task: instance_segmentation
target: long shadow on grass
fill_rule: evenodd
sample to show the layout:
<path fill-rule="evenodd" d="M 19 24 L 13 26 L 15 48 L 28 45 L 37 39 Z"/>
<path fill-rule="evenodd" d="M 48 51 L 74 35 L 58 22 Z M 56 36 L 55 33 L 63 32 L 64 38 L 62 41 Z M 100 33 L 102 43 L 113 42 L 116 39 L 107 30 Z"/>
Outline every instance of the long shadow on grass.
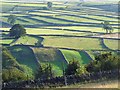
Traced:
<path fill-rule="evenodd" d="M 92 60 L 93 60 L 88 53 L 84 50 L 80 51 L 79 52 L 80 56 L 81 54 L 81 58 L 83 61 L 82 65 L 83 64 L 87 64 Z"/>
<path fill-rule="evenodd" d="M 83 18 L 91 20 L 101 21 L 99 22 L 105 21 L 101 19 L 98 19 L 92 18 L 85 16 L 78 15 L 70 14 L 62 14 L 64 15 L 73 16 L 74 17 Z"/>
<path fill-rule="evenodd" d="M 18 17 L 17 20 L 27 23 L 29 23 L 29 21 L 25 20 L 22 19 Z"/>
<path fill-rule="evenodd" d="M 17 16 L 17 20 L 24 22 L 28 22 L 28 21 L 21 19 L 20 16 Z M 10 16 L 4 16 L 2 17 L 8 18 Z"/>
<path fill-rule="evenodd" d="M 99 39 L 103 39 L 116 40 L 120 40 L 119 38 L 109 38 L 101 37 L 97 37 L 91 36 L 93 37 L 89 36 L 80 36 L 68 35 L 61 35 L 57 34 L 59 35 L 55 34 L 57 35 L 49 34 L 40 34 L 38 35 L 32 35 L 35 36 L 54 36 L 67 37 L 73 37 L 77 38 L 75 37 L 80 38 L 90 38 Z"/>
<path fill-rule="evenodd" d="M 108 4 L 104 5 L 86 5 L 89 7 L 99 8 L 104 10 L 107 11 L 114 12 L 118 12 L 118 5 L 116 4 Z"/>
<path fill-rule="evenodd" d="M 47 19 L 46 21 L 42 20 L 40 20 L 33 18 L 30 16 L 22 16 L 23 18 L 27 18 L 35 21 L 39 23 L 37 24 L 41 23 L 48 24 L 55 24 L 51 22 L 52 23 L 48 22 L 47 23 Z"/>
<path fill-rule="evenodd" d="M 71 20 L 59 18 L 54 17 L 50 16 L 42 16 L 38 15 L 28 14 L 31 16 L 35 16 L 42 17 L 46 18 L 47 21 L 47 17 L 49 19 L 53 19 L 61 21 L 69 22 L 76 23 L 89 24 L 94 24 L 99 25 L 99 23 L 89 22 L 85 21 L 87 22 L 83 22 Z M 83 16 L 84 18 L 94 19 L 95 20 L 94 18 L 86 17 L 88 16 Z M 97 20 L 104 21 L 101 19 L 96 19 Z M 115 22 L 116 21 L 112 21 L 108 20 L 111 22 Z M 116 24 L 110 24 L 113 25 L 118 25 Z M 70 13 L 69 15 L 71 15 Z M 96 14 L 95 16 L 97 16 Z M 61 15 L 62 15 L 62 14 L 61 13 Z M 74 15 L 74 14 L 73 13 L 73 15 Z M 102 16 L 102 15 L 101 14 L 101 16 Z M 116 19 L 117 19 L 117 18 L 116 17 Z M 82 17 L 82 16 L 81 16 L 81 17 Z"/>
<path fill-rule="evenodd" d="M 18 62 L 20 64 L 25 65 L 32 69 L 33 72 L 36 72 L 38 68 L 38 64 L 39 65 L 37 61 L 31 48 L 27 46 L 21 45 L 15 45 L 9 48 L 10 52 L 11 52 Z"/>
<path fill-rule="evenodd" d="M 0 25 L 1 23 L 3 28 L 11 27 L 11 25 L 3 21 L 0 21 Z"/>
<path fill-rule="evenodd" d="M 99 25 L 99 23 L 89 22 L 82 22 L 71 20 L 70 20 L 59 18 L 54 17 L 50 16 L 42 16 L 36 15 L 32 15 L 30 16 L 34 16 L 43 17 L 47 19 L 45 20 L 50 19 L 52 19 L 62 21 L 68 22 L 69 23 L 70 22 L 75 23 L 88 24 L 94 24 Z"/>
<path fill-rule="evenodd" d="M 69 13 L 71 14 L 70 12 L 80 12 L 81 9 L 80 10 L 64 10 L 64 11 L 70 11 L 70 12 L 64 12 L 62 13 L 60 11 L 54 11 L 54 12 L 44 12 L 44 11 L 38 11 L 43 13 L 46 13 L 46 14 L 56 14 L 54 12 L 58 12 L 59 15 L 65 14 L 66 13 L 66 14 L 69 14 Z M 90 12 L 89 15 L 102 16 L 102 17 L 114 18 L 117 19 L 116 17 L 113 16 L 105 16 L 105 15 L 101 15 L 101 12 L 99 14 L 97 13 L 96 14 L 91 14 Z M 77 14 L 74 14 L 74 15 L 77 15 Z M 78 13 L 79 14 L 79 13 Z M 96 15 L 97 14 L 97 15 Z"/>
<path fill-rule="evenodd" d="M 99 32 L 93 32 L 86 30 L 79 30 L 67 29 L 63 29 L 64 31 L 69 31 L 76 32 L 80 32 L 93 33 L 103 34 L 105 33 Z M 58 30 L 63 30 L 61 29 L 63 28 L 45 28 L 45 29 Z"/>
<path fill-rule="evenodd" d="M 111 49 L 105 44 L 104 39 L 99 39 L 101 40 L 100 44 L 101 42 L 102 47 L 108 50 L 113 50 Z"/>

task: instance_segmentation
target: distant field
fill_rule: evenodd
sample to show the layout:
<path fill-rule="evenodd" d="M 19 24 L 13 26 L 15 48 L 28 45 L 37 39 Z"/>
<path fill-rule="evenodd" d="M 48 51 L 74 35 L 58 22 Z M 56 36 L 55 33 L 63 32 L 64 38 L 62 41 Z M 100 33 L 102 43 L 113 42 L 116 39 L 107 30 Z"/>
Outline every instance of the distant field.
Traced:
<path fill-rule="evenodd" d="M 107 32 L 100 27 L 92 27 L 78 26 L 65 26 L 67 27 L 63 26 L 59 26 L 61 27 L 47 27 L 50 28 L 57 28 L 65 30 L 63 29 L 74 30 L 82 31 L 80 30 L 85 31 L 94 32 L 98 32 L 101 33 L 99 32 L 105 33 Z M 119 32 L 118 29 L 114 29 L 113 33 L 114 32 Z"/>
<path fill-rule="evenodd" d="M 80 49 L 84 50 L 99 49 L 103 49 L 101 45 L 100 46 L 100 42 L 99 39 L 84 38 L 77 38 L 73 37 L 75 38 L 71 37 L 62 37 L 48 36 L 44 36 L 43 39 L 44 37 L 43 45 L 46 46 L 56 47 L 65 48 Z"/>
<path fill-rule="evenodd" d="M 17 44 L 21 45 L 23 44 L 24 45 L 30 45 L 41 46 L 42 38 L 38 38 L 30 36 L 24 36 L 20 38 L 15 41 L 16 42 L 11 43 L 11 45 L 19 45 Z"/>
<path fill-rule="evenodd" d="M 63 4 L 63 2 L 55 4 L 57 3 L 55 1 L 53 4 L 53 8 L 63 8 L 62 10 L 57 9 L 49 10 L 44 10 L 39 8 L 44 7 L 48 6 L 47 5 L 47 4 L 42 2 L 40 3 L 7 3 L 4 2 L 1 4 L 6 5 L 10 8 L 8 9 L 7 13 L 2 13 L 3 19 L 3 21 L 7 23 L 7 16 L 11 13 L 8 11 L 12 10 L 13 7 L 15 7 L 14 11 L 21 11 L 17 14 L 13 12 L 17 17 L 18 18 L 16 24 L 19 23 L 23 24 L 24 25 L 30 25 L 27 27 L 33 27 L 37 25 L 38 28 L 42 26 L 39 25 L 44 25 L 53 23 L 54 24 L 76 24 L 91 25 L 96 25 L 98 24 L 100 26 L 100 23 L 105 20 L 110 21 L 111 25 L 112 23 L 114 27 L 117 27 L 118 22 L 117 21 L 116 15 L 113 15 L 114 12 L 106 11 L 103 10 L 103 9 L 91 7 L 82 7 L 82 10 L 79 11 L 75 10 L 68 9 L 73 7 L 75 8 L 79 8 L 80 10 L 80 7 L 76 7 L 77 3 L 73 3 Z M 106 32 L 102 30 L 101 27 L 96 27 L 82 26 L 69 26 L 69 28 L 67 27 L 62 27 L 63 29 L 82 30 L 94 32 Z M 118 32 L 117 29 L 114 29 L 114 32 Z M 64 7 L 66 7 L 69 6 L 69 8 L 67 9 Z M 12 7 L 10 7 L 9 6 L 9 4 L 12 5 Z M 3 8 L 3 12 L 5 8 L 3 6 Z M 19 6 L 14 6 L 17 5 Z M 56 27 L 55 25 L 54 28 Z M 97 5 L 99 5 L 98 3 Z M 82 15 L 83 14 L 85 15 Z M 4 27 L 4 24 L 3 25 Z"/>
<path fill-rule="evenodd" d="M 109 48 L 115 50 L 119 50 L 120 48 L 119 49 L 119 44 L 120 40 L 112 40 L 104 39 L 104 44 Z"/>
<path fill-rule="evenodd" d="M 61 30 L 63 29 L 59 30 L 50 29 L 48 28 L 49 29 L 45 28 L 34 29 L 30 28 L 26 28 L 28 34 L 36 35 L 40 35 L 38 36 L 43 35 L 67 35 L 80 36 L 89 35 L 92 33 L 78 32 L 71 31 Z"/>
<path fill-rule="evenodd" d="M 11 42 L 15 39 L 3 39 L 5 40 L 0 40 L 0 44 L 8 44 L 13 43 Z"/>

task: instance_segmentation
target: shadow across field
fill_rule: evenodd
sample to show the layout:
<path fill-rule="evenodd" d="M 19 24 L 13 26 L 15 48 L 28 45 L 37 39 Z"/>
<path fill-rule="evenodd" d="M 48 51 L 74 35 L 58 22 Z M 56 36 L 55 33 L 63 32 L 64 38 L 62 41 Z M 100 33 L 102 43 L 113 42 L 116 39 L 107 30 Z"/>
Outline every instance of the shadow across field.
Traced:
<path fill-rule="evenodd" d="M 72 37 L 85 38 L 89 38 L 102 39 L 107 39 L 116 40 L 120 40 L 119 38 L 111 38 L 107 37 L 109 38 L 105 37 L 101 37 L 89 36 L 80 36 L 68 35 L 61 35 L 57 34 L 59 35 L 55 34 L 57 35 L 49 34 L 40 34 L 38 35 L 32 35 L 35 36 L 55 36 L 68 37 Z"/>
<path fill-rule="evenodd" d="M 9 49 L 12 54 L 16 59 L 18 62 L 19 63 L 23 65 L 27 65 L 28 67 L 32 69 L 33 72 L 36 72 L 38 68 L 39 64 L 36 59 L 36 57 L 35 57 L 33 52 L 31 48 L 27 46 L 21 45 L 15 45 L 11 47 L 9 47 Z"/>
<path fill-rule="evenodd" d="M 87 7 L 92 7 L 101 9 L 107 11 L 114 12 L 118 12 L 118 4 L 106 4 L 104 5 L 87 5 Z"/>

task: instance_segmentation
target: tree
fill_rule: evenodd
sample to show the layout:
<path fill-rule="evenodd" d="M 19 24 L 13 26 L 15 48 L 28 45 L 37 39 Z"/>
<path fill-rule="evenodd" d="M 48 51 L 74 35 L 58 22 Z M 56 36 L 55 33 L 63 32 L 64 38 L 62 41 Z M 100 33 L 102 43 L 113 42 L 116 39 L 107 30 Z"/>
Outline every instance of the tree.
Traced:
<path fill-rule="evenodd" d="M 40 65 L 38 69 L 35 77 L 37 78 L 35 79 L 42 78 L 44 73 L 43 74 L 43 69 L 41 65 Z"/>
<path fill-rule="evenodd" d="M 22 37 L 20 36 L 25 36 L 26 34 L 26 28 L 25 30 L 23 26 L 19 24 L 15 24 L 10 30 L 10 36 L 17 38 Z"/>
<path fill-rule="evenodd" d="M 47 64 L 44 70 L 44 74 L 46 75 L 46 78 L 50 78 L 54 77 L 54 75 L 52 71 L 52 65 L 51 64 Z"/>
<path fill-rule="evenodd" d="M 37 78 L 48 79 L 54 77 L 54 74 L 52 69 L 52 65 L 50 64 L 44 64 L 40 65 L 40 66 L 37 73 L 36 74 L 36 78 L 39 79 Z"/>
<path fill-rule="evenodd" d="M 12 25 L 14 25 L 16 21 L 17 17 L 14 15 L 10 15 L 8 18 L 7 22 L 11 24 Z"/>
<path fill-rule="evenodd" d="M 95 72 L 104 71 L 118 69 L 118 66 L 120 62 L 119 63 L 120 57 L 117 55 L 115 55 L 110 52 L 108 53 L 102 54 L 95 56 L 95 60 L 94 60 L 87 65 L 87 67 L 86 67 L 88 72 Z"/>
<path fill-rule="evenodd" d="M 112 27 L 108 21 L 105 21 L 100 24 L 102 24 L 102 28 L 107 31 L 105 32 L 107 33 L 112 33 L 113 32 L 113 28 Z"/>
<path fill-rule="evenodd" d="M 79 62 L 74 60 L 70 62 L 69 63 L 66 69 L 65 70 L 65 75 L 73 75 L 77 74 L 77 69 L 81 68 L 80 67 Z"/>
<path fill-rule="evenodd" d="M 52 8 L 52 2 L 47 2 L 47 6 L 49 10 L 50 9 Z"/>
<path fill-rule="evenodd" d="M 14 67 L 7 69 L 2 69 L 2 78 L 4 82 L 15 81 L 23 80 L 27 80 L 27 78 L 25 74 L 25 73 Z"/>

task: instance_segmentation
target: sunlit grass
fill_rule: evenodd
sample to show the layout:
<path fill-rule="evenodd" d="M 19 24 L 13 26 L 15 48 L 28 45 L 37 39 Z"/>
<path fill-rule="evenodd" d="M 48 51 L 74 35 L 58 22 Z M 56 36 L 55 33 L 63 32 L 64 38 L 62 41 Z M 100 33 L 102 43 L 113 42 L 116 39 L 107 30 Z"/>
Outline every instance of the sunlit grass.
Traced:
<path fill-rule="evenodd" d="M 0 40 L 0 44 L 8 44 L 13 43 L 11 42 L 15 39 L 3 39 L 5 40 Z"/>
<path fill-rule="evenodd" d="M 48 36 L 50 37 L 47 36 L 42 37 L 44 38 L 43 45 L 46 46 L 55 47 L 66 48 L 77 49 L 84 50 L 99 49 L 99 50 L 103 48 L 102 47 L 99 40 L 98 39 L 84 38 L 80 38 L 66 37 L 60 37 Z"/>
<path fill-rule="evenodd" d="M 104 44 L 109 48 L 115 50 L 119 50 L 120 48 L 119 49 L 119 44 L 120 40 L 112 40 L 104 39 Z"/>
<path fill-rule="evenodd" d="M 70 50 L 60 49 L 68 63 L 71 61 L 75 60 L 79 62 L 81 64 L 79 65 L 84 65 L 89 63 L 90 62 L 90 58 L 87 57 L 84 52 L 80 51 L 81 52 Z"/>

